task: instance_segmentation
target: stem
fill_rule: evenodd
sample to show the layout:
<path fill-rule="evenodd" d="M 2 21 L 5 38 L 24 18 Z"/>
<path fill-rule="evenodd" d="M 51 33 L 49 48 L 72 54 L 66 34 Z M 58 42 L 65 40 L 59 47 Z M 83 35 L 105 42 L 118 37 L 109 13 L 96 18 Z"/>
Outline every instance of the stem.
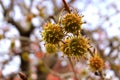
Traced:
<path fill-rule="evenodd" d="M 88 50 L 91 56 L 93 57 L 94 55 L 92 51 L 88 48 Z"/>
<path fill-rule="evenodd" d="M 62 0 L 64 4 L 66 11 L 69 11 L 67 12 L 71 13 L 70 9 L 68 5 L 65 0 Z"/>
<path fill-rule="evenodd" d="M 46 53 L 44 57 L 45 58 L 40 59 L 43 61 L 44 65 L 49 72 L 55 76 L 57 76 L 60 80 L 61 78 L 61 74 L 60 74 L 56 72 L 51 69 L 50 68 L 47 64 L 46 61 Z"/>
<path fill-rule="evenodd" d="M 104 75 L 102 71 L 99 71 L 101 79 L 104 80 L 105 80 L 105 79 Z"/>
<path fill-rule="evenodd" d="M 70 58 L 71 57 L 68 57 L 72 70 L 73 71 L 75 80 L 78 80 L 77 75 L 72 62 Z"/>
<path fill-rule="evenodd" d="M 26 76 L 27 75 L 22 72 L 19 72 L 18 74 L 22 80 L 28 80 L 28 77 Z"/>

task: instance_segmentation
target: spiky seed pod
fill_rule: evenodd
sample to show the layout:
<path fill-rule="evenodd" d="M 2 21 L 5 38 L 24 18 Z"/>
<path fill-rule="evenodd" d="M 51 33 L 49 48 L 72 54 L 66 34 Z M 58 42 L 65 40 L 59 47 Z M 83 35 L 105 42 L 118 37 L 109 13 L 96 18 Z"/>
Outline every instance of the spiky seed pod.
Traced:
<path fill-rule="evenodd" d="M 56 45 L 55 44 L 47 43 L 45 44 L 46 52 L 52 54 L 52 53 L 56 53 L 57 52 L 56 47 Z"/>
<path fill-rule="evenodd" d="M 74 32 L 81 30 L 81 26 L 83 22 L 82 21 L 82 16 L 80 16 L 76 13 L 68 13 L 64 15 L 62 20 L 61 21 L 62 24 L 64 29 L 65 29 L 66 32 L 76 33 Z"/>
<path fill-rule="evenodd" d="M 96 71 L 101 71 L 103 69 L 104 65 L 104 61 L 96 54 L 94 56 L 90 58 L 89 62 L 89 66 L 91 70 L 95 72 Z"/>
<path fill-rule="evenodd" d="M 42 34 L 43 36 L 43 40 L 44 38 L 45 42 L 49 43 L 56 44 L 64 37 L 64 34 L 61 27 L 60 28 L 59 24 L 46 23 L 48 24 L 44 26 L 44 30 Z"/>
<path fill-rule="evenodd" d="M 61 50 L 65 55 L 70 56 L 71 54 L 68 44 L 69 43 L 67 39 L 61 46 Z"/>
<path fill-rule="evenodd" d="M 89 40 L 88 39 L 82 36 L 76 36 L 72 38 L 69 43 L 70 52 L 73 53 L 71 54 L 77 58 L 78 57 L 82 57 L 87 53 L 88 49 L 89 47 L 90 49 Z"/>

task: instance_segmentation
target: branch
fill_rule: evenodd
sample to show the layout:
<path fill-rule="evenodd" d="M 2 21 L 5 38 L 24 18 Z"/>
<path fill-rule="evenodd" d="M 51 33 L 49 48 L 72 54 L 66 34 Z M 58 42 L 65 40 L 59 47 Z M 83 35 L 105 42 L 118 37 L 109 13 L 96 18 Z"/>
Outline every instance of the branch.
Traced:
<path fill-rule="evenodd" d="M 73 71 L 75 80 L 78 80 L 77 75 L 72 62 L 69 56 L 68 59 L 70 63 L 72 71 Z"/>
<path fill-rule="evenodd" d="M 32 32 L 34 28 L 33 23 L 31 26 L 30 30 L 26 32 L 23 32 L 23 30 L 20 24 L 16 22 L 11 18 L 9 18 L 8 23 L 10 23 L 16 27 L 20 33 L 21 36 L 29 37 L 31 32 Z"/>
<path fill-rule="evenodd" d="M 6 10 L 2 2 L 2 0 L 0 0 L 0 3 L 4 11 Z"/>
<path fill-rule="evenodd" d="M 62 0 L 64 4 L 64 6 L 67 12 L 68 11 L 70 13 L 71 13 L 70 9 L 68 5 L 65 0 Z"/>
<path fill-rule="evenodd" d="M 25 76 L 27 75 L 21 72 L 18 73 L 21 79 L 24 80 L 28 80 L 27 76 Z"/>

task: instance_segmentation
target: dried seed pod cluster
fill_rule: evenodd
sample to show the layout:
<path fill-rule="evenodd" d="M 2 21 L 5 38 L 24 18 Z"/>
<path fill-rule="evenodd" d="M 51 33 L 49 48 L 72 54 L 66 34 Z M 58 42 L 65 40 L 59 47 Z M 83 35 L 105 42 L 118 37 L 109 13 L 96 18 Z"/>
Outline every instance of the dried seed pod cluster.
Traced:
<path fill-rule="evenodd" d="M 64 43 L 61 44 L 61 50 L 65 55 L 70 56 L 71 54 L 69 47 L 68 43 L 69 45 L 69 40 L 67 38 L 64 42 Z"/>
<path fill-rule="evenodd" d="M 81 30 L 81 25 L 83 24 L 82 20 L 82 16 L 80 16 L 76 13 L 68 13 L 64 15 L 61 21 L 62 24 L 65 31 L 67 32 L 74 33 L 80 30 Z"/>
<path fill-rule="evenodd" d="M 45 25 L 43 29 L 42 35 L 43 37 L 44 42 L 45 40 L 45 45 L 47 53 L 56 53 L 58 48 L 57 47 L 59 46 L 64 55 L 65 55 L 71 58 L 73 57 L 78 60 L 82 57 L 84 56 L 88 61 L 88 59 L 87 55 L 91 55 L 90 59 L 89 60 L 89 66 L 92 71 L 101 71 L 103 69 L 104 63 L 102 59 L 97 55 L 92 56 L 94 55 L 89 54 L 89 50 L 91 50 L 88 48 L 92 47 L 90 45 L 89 39 L 85 37 L 85 36 L 81 34 L 83 29 L 82 30 L 82 25 L 84 22 L 82 20 L 83 15 L 82 17 L 82 15 L 78 15 L 78 13 L 74 12 L 71 12 L 67 13 L 61 16 L 59 16 L 60 18 L 59 22 L 55 24 L 51 23 L 50 22 Z"/>
<path fill-rule="evenodd" d="M 82 36 L 79 36 L 71 38 L 69 45 L 69 48 L 73 56 L 76 56 L 81 57 L 86 53 L 87 53 L 89 47 L 90 47 L 88 43 L 89 43 L 88 39 Z"/>
<path fill-rule="evenodd" d="M 104 66 L 104 62 L 103 62 L 102 58 L 100 58 L 96 53 L 94 56 L 90 58 L 89 62 L 89 66 L 91 70 L 95 72 L 96 71 L 101 71 L 102 70 Z"/>
<path fill-rule="evenodd" d="M 90 45 L 88 44 L 89 42 L 90 41 L 86 38 L 82 36 L 76 36 L 66 39 L 65 43 L 63 44 L 62 45 L 62 50 L 64 54 L 70 56 L 68 57 L 73 57 L 78 58 L 82 57 L 88 52 L 88 48 L 90 48 Z"/>
<path fill-rule="evenodd" d="M 64 36 L 64 34 L 62 30 L 62 29 L 59 24 L 56 24 L 48 23 L 44 26 L 44 30 L 42 34 L 43 34 L 43 39 L 46 43 L 57 44 L 60 40 L 61 42 L 61 40 Z"/>

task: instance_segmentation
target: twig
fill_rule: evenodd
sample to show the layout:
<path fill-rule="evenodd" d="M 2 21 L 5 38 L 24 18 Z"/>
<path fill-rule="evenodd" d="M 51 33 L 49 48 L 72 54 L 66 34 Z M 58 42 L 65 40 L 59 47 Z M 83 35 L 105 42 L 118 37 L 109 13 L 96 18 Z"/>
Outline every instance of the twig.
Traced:
<path fill-rule="evenodd" d="M 2 0 L 0 0 L 0 3 L 4 11 L 6 10 L 2 2 Z"/>
<path fill-rule="evenodd" d="M 28 80 L 27 76 L 25 76 L 27 75 L 22 72 L 20 72 L 18 73 L 21 79 L 24 80 Z"/>
<path fill-rule="evenodd" d="M 64 6 L 67 12 L 68 11 L 70 13 L 71 13 L 70 9 L 68 5 L 65 0 L 62 0 L 64 4 Z"/>
<path fill-rule="evenodd" d="M 31 41 L 28 37 L 20 36 L 19 39 L 25 41 L 31 42 Z"/>
<path fill-rule="evenodd" d="M 55 76 L 59 77 L 61 80 L 67 80 L 64 78 L 74 75 L 73 72 L 62 73 L 62 74 L 54 71 L 51 69 L 50 69 L 45 60 L 46 58 L 45 59 L 46 55 L 45 54 L 44 58 L 40 59 L 43 61 L 44 65 L 49 72 Z M 76 80 L 77 80 L 77 79 L 76 78 Z"/>
<path fill-rule="evenodd" d="M 102 71 L 99 71 L 101 79 L 104 80 L 105 80 L 105 79 L 104 75 Z"/>
<path fill-rule="evenodd" d="M 14 4 L 14 0 L 11 0 L 11 1 L 10 5 L 8 9 L 4 10 L 5 12 L 4 13 L 5 19 L 7 22 L 10 18 L 10 15 L 9 15 L 12 10 L 13 10 Z"/>
<path fill-rule="evenodd" d="M 92 51 L 88 48 L 88 50 L 91 56 L 93 57 L 94 55 Z"/>
<path fill-rule="evenodd" d="M 73 71 L 75 80 L 78 80 L 77 75 L 72 62 L 70 58 L 71 57 L 68 57 L 72 70 Z"/>
<path fill-rule="evenodd" d="M 31 10 L 33 3 L 34 0 L 30 0 L 30 6 L 28 7 L 26 6 L 25 1 L 26 0 L 22 1 L 25 2 L 23 4 L 23 8 L 28 12 L 26 13 L 31 13 Z"/>
<path fill-rule="evenodd" d="M 54 75 L 60 78 L 62 77 L 60 77 L 61 75 L 60 74 L 50 69 L 46 63 L 46 59 L 45 61 L 46 57 L 46 54 L 44 57 L 45 58 L 40 59 L 43 61 L 44 65 L 49 72 Z"/>
<path fill-rule="evenodd" d="M 60 78 L 60 74 L 50 69 L 46 63 L 45 61 L 44 64 L 48 71 L 52 74 Z M 44 61 L 44 60 L 43 59 L 43 61 Z"/>

